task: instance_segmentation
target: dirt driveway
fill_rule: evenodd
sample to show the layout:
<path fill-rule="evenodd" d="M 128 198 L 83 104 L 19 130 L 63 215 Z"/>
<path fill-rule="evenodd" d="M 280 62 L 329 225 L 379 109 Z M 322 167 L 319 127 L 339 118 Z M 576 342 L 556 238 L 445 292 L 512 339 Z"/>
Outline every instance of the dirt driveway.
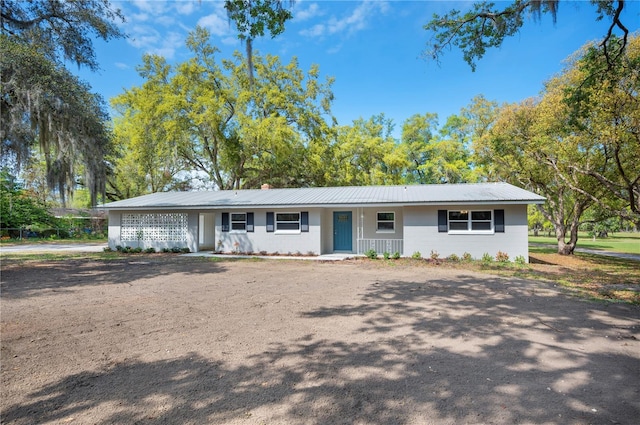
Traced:
<path fill-rule="evenodd" d="M 640 417 L 640 309 L 629 305 L 595 303 L 574 299 L 547 285 L 430 266 L 383 265 L 362 260 L 334 263 L 283 261 L 206 261 L 202 259 L 157 256 L 111 261 L 77 261 L 2 266 L 1 320 L 2 342 L 1 399 L 2 423 L 11 424 L 343 424 L 485 424 L 637 424 Z"/>

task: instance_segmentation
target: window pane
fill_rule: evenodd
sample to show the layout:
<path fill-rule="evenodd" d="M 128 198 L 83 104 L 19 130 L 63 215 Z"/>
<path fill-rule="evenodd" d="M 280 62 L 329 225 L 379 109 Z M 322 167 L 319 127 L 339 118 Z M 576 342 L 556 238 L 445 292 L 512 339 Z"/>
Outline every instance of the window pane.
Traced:
<path fill-rule="evenodd" d="M 449 211 L 449 220 L 468 220 L 468 211 Z"/>
<path fill-rule="evenodd" d="M 472 220 L 484 220 L 489 221 L 492 219 L 491 215 L 491 211 L 473 211 L 472 214 Z"/>
<path fill-rule="evenodd" d="M 276 215 L 276 221 L 299 221 L 299 213 L 279 213 L 277 214 Z"/>
<path fill-rule="evenodd" d="M 297 222 L 278 222 L 277 225 L 277 230 L 299 230 L 299 223 Z"/>
<path fill-rule="evenodd" d="M 246 214 L 242 213 L 232 213 L 231 216 L 231 220 L 234 221 L 245 221 L 246 219 Z"/>
<path fill-rule="evenodd" d="M 394 213 L 392 212 L 385 212 L 381 213 L 377 213 L 377 219 L 383 221 L 381 220 L 388 221 L 393 221 L 394 219 Z"/>
<path fill-rule="evenodd" d="M 232 230 L 246 230 L 246 226 L 244 222 L 232 222 L 231 227 Z"/>
<path fill-rule="evenodd" d="M 472 230 L 491 230 L 491 223 L 489 222 L 472 222 Z"/>
<path fill-rule="evenodd" d="M 464 230 L 464 231 L 468 230 L 467 223 L 468 222 L 450 222 L 449 225 L 450 230 Z"/>
<path fill-rule="evenodd" d="M 394 230 L 394 223 L 392 222 L 379 222 L 378 225 L 378 230 Z"/>

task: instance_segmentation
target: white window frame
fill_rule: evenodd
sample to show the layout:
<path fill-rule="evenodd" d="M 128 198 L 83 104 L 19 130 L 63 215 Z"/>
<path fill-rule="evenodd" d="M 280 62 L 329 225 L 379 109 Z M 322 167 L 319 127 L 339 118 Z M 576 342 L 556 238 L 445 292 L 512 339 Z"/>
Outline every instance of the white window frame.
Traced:
<path fill-rule="evenodd" d="M 494 225 L 495 215 L 493 209 L 476 209 L 472 210 L 447 210 L 447 228 L 449 234 L 494 234 L 495 230 L 495 223 Z M 467 213 L 467 220 L 451 220 L 450 213 L 455 212 Z M 485 213 L 490 212 L 490 220 L 473 220 L 473 213 Z M 458 229 L 451 230 L 451 223 L 466 223 L 466 230 Z M 489 223 L 489 229 L 473 229 L 473 223 Z"/>
<path fill-rule="evenodd" d="M 376 214 L 376 233 L 395 233 L 396 231 L 396 226 L 395 219 L 396 215 L 395 211 L 377 211 Z M 379 218 L 379 214 L 392 214 L 393 216 L 393 220 L 380 220 Z M 380 229 L 379 225 L 381 224 L 379 223 L 392 223 L 393 227 L 393 229 Z"/>
<path fill-rule="evenodd" d="M 229 233 L 247 233 L 247 212 L 229 212 Z M 239 229 L 234 229 L 234 224 L 243 224 L 243 228 Z M 242 215 L 245 218 L 242 220 L 237 220 L 239 219 L 234 220 L 234 215 L 238 216 Z"/>
<path fill-rule="evenodd" d="M 274 212 L 274 233 L 281 234 L 301 234 L 301 226 L 302 228 L 301 217 L 302 216 L 301 212 L 290 211 L 288 212 Z M 285 215 L 287 214 L 294 214 L 298 217 L 297 221 L 289 220 L 278 220 L 278 215 Z M 280 223 L 297 223 L 297 229 L 278 229 Z"/>

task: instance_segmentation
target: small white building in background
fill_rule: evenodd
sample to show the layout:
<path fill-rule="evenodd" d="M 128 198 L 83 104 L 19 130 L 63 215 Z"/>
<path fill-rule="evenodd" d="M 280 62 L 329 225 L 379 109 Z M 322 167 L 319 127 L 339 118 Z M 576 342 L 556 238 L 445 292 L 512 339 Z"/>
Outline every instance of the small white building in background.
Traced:
<path fill-rule="evenodd" d="M 511 259 L 521 256 L 528 260 L 527 204 L 544 204 L 544 197 L 506 183 L 301 188 L 275 189 L 266 186 L 261 190 L 241 190 L 156 193 L 102 205 L 109 213 L 109 246 L 113 249 L 118 246 L 165 248 L 188 248 L 193 252 L 208 250 L 223 252 L 302 254 L 352 253 L 361 255 L 372 248 L 377 252 L 410 256 L 417 252 L 427 258 L 433 250 L 443 258 L 453 254 L 460 256 L 467 252 L 479 260 L 486 252 L 493 256 L 499 251 L 508 254 Z"/>

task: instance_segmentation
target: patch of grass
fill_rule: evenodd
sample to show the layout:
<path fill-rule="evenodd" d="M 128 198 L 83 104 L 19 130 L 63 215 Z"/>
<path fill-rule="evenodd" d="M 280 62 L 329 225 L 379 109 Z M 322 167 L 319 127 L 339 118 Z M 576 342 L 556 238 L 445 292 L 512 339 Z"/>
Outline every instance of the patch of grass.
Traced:
<path fill-rule="evenodd" d="M 438 262 L 426 260 L 417 261 L 406 258 L 398 260 L 396 266 L 415 267 L 442 267 L 486 273 L 509 277 L 527 279 L 543 282 L 564 288 L 569 293 L 586 299 L 607 302 L 619 302 L 640 305 L 640 262 L 631 260 L 581 253 L 571 256 L 561 256 L 552 249 L 537 248 L 530 253 L 530 263 L 504 262 L 495 262 L 492 256 L 487 256 L 487 260 L 491 258 L 491 262 L 484 262 L 480 260 L 460 262 Z M 381 267 L 389 267 L 389 263 L 379 263 Z"/>
<path fill-rule="evenodd" d="M 556 254 L 557 252 L 557 248 L 548 246 L 530 245 L 529 248 L 529 253 L 540 254 Z"/>
<path fill-rule="evenodd" d="M 574 256 L 562 256 L 556 253 L 538 253 L 530 252 L 531 266 L 529 270 L 523 271 L 522 277 L 548 281 L 560 285 L 572 293 L 583 297 L 597 300 L 623 302 L 634 304 L 640 304 L 640 262 L 631 260 L 577 252 Z"/>
<path fill-rule="evenodd" d="M 32 262 L 38 262 L 76 260 L 80 259 L 95 260 L 110 260 L 123 258 L 123 255 L 115 251 L 111 252 L 46 252 L 24 253 L 16 253 L 0 254 L 0 260 L 3 262 L 21 263 Z"/>
<path fill-rule="evenodd" d="M 618 233 L 609 235 L 607 238 L 598 238 L 594 240 L 586 232 L 580 232 L 577 244 L 577 248 L 584 248 L 608 251 L 635 254 L 640 254 L 640 233 Z M 529 235 L 529 242 L 554 245 L 557 245 L 556 237 L 536 236 Z"/>
<path fill-rule="evenodd" d="M 62 239 L 64 238 L 34 238 L 12 239 L 0 239 L 0 244 L 5 245 L 22 245 L 45 244 L 72 244 L 76 243 L 80 244 L 93 243 L 108 243 L 108 238 L 104 236 L 82 236 L 84 237 Z"/>

